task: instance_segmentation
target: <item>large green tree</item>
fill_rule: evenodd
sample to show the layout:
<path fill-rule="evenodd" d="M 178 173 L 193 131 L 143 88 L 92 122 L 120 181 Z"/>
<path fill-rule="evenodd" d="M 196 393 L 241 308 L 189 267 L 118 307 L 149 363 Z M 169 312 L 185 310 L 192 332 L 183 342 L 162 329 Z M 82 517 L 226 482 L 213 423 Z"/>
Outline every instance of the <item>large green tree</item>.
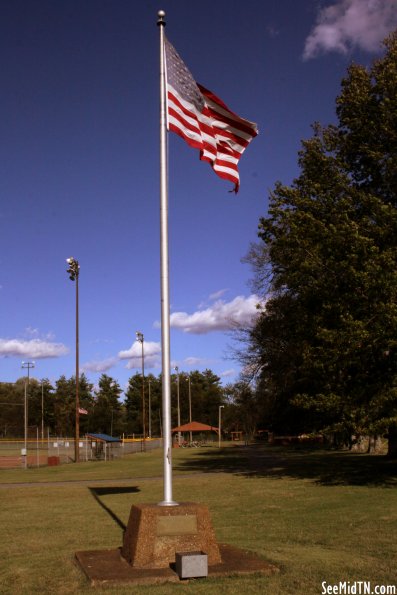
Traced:
<path fill-rule="evenodd" d="M 137 372 L 133 376 L 129 378 L 128 388 L 125 392 L 126 424 L 126 435 L 143 435 L 143 411 L 142 388 L 142 374 Z M 147 429 L 145 423 L 145 431 Z"/>
<path fill-rule="evenodd" d="M 224 397 L 223 390 L 219 377 L 210 370 L 207 369 L 202 372 L 195 370 L 188 374 L 180 374 L 180 394 L 181 424 L 189 423 L 189 376 L 190 378 L 190 392 L 191 398 L 192 420 L 214 426 L 218 426 L 218 417 L 219 407 L 223 402 Z"/>
<path fill-rule="evenodd" d="M 52 394 L 53 387 L 48 379 L 38 380 L 34 378 L 29 381 L 28 400 L 28 424 L 30 429 L 30 433 L 32 436 L 38 427 L 39 431 L 39 436 L 43 432 L 43 437 L 47 437 L 48 428 L 52 429 L 55 423 L 54 410 L 54 398 Z"/>
<path fill-rule="evenodd" d="M 263 407 L 262 399 L 260 397 L 254 386 L 247 382 L 242 377 L 242 379 L 225 387 L 224 392 L 226 399 L 225 411 L 222 415 L 222 429 L 227 432 L 236 431 L 243 431 L 246 441 L 253 439 L 256 431 L 261 420 L 261 415 Z"/>
<path fill-rule="evenodd" d="M 55 422 L 53 430 L 58 436 L 74 436 L 75 420 L 76 386 L 76 377 L 72 376 L 69 380 L 63 375 L 55 382 L 54 405 L 54 414 Z M 93 395 L 93 384 L 89 382 L 85 374 L 81 374 L 79 380 L 79 399 L 80 407 L 87 410 L 90 414 L 92 410 L 94 402 Z M 80 415 L 80 435 L 84 435 L 87 432 L 90 421 L 89 415 Z"/>
<path fill-rule="evenodd" d="M 112 436 L 119 435 L 122 431 L 122 414 L 121 405 L 119 398 L 122 391 L 118 383 L 112 378 L 106 374 L 102 374 L 98 383 L 98 389 L 95 395 L 92 409 L 88 413 L 88 423 L 91 432 L 104 433 Z"/>
<path fill-rule="evenodd" d="M 271 196 L 268 216 L 260 219 L 259 230 L 260 243 L 252 248 L 248 258 L 254 267 L 255 287 L 264 299 L 265 305 L 253 330 L 249 332 L 248 362 L 255 365 L 267 398 L 275 428 L 306 431 L 328 428 L 339 429 L 351 433 L 388 433 L 390 455 L 397 455 L 397 80 L 397 33 L 385 40 L 385 54 L 368 69 L 352 64 L 343 82 L 336 106 L 338 124 L 325 127 L 315 124 L 313 137 L 305 142 L 299 156 L 300 174 L 289 187 L 278 182 Z"/>
<path fill-rule="evenodd" d="M 10 383 L 0 382 L 0 436 L 6 438 L 24 436 L 24 393 L 25 379 L 21 378 L 15 383 Z"/>

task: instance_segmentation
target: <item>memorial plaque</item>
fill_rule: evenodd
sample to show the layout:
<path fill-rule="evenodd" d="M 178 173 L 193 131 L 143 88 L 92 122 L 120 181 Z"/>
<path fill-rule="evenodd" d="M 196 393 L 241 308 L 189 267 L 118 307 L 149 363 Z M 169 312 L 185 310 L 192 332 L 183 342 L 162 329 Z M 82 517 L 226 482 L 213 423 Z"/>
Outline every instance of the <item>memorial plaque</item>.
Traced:
<path fill-rule="evenodd" d="M 204 504 L 182 502 L 177 505 L 168 507 L 151 504 L 144 504 L 132 505 L 128 524 L 124 535 L 121 553 L 123 557 L 133 568 L 169 568 L 169 564 L 175 564 L 175 558 L 176 552 L 205 552 L 208 557 L 208 564 L 219 564 L 222 560 L 211 521 L 208 509 Z"/>
<path fill-rule="evenodd" d="M 157 519 L 157 523 L 156 532 L 157 536 L 170 536 L 198 534 L 197 519 L 196 515 L 174 515 L 172 516 L 159 516 Z"/>

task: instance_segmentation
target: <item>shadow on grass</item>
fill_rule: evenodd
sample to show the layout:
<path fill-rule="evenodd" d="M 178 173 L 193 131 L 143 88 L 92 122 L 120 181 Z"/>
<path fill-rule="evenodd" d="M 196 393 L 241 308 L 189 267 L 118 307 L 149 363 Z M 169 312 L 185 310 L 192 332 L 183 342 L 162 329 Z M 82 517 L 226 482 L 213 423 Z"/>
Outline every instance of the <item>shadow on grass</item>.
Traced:
<path fill-rule="evenodd" d="M 324 485 L 359 485 L 391 487 L 397 487 L 397 461 L 388 459 L 384 456 L 360 454 L 343 451 L 334 451 L 271 446 L 264 444 L 255 444 L 247 446 L 237 446 L 216 450 L 208 449 L 196 452 L 194 457 L 179 462 L 175 468 L 182 471 L 215 472 L 233 473 L 238 475 L 277 478 L 287 477 L 301 479 L 310 479 L 317 483 Z"/>
<path fill-rule="evenodd" d="M 101 500 L 100 496 L 121 494 L 136 493 L 140 491 L 138 487 L 122 486 L 112 486 L 108 487 L 101 487 L 89 488 L 92 495 L 97 502 L 109 515 L 119 526 L 124 532 L 126 530 L 126 526 L 112 510 Z"/>

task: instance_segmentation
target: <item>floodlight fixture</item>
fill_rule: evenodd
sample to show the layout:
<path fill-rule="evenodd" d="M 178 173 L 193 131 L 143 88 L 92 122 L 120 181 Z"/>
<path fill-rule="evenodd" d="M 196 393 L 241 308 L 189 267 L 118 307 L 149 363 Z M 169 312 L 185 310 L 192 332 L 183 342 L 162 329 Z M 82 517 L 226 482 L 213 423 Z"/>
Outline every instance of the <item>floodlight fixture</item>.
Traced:
<path fill-rule="evenodd" d="M 72 257 L 70 257 L 66 259 L 66 261 L 69 266 L 67 270 L 67 272 L 69 275 L 70 280 L 75 281 L 79 274 L 80 265 L 79 264 L 77 260 Z"/>

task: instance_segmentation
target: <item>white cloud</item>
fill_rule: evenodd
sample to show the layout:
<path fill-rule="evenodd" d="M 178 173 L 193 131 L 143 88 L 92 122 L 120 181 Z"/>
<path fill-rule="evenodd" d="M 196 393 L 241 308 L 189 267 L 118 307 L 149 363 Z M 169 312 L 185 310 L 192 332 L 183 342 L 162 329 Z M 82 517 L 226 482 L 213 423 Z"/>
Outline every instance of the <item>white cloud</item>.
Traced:
<path fill-rule="evenodd" d="M 258 313 L 256 306 L 259 301 L 258 296 L 252 295 L 248 297 L 238 296 L 230 302 L 226 302 L 222 300 L 218 300 L 213 304 L 205 309 L 199 310 L 191 314 L 184 312 L 175 312 L 170 315 L 170 323 L 171 327 L 179 329 L 187 333 L 198 334 L 204 334 L 215 331 L 227 331 L 240 326 L 251 326 L 255 317 Z"/>
<path fill-rule="evenodd" d="M 201 302 L 197 305 L 197 310 L 201 310 L 207 307 L 209 302 L 211 302 L 220 299 L 223 295 L 229 291 L 229 289 L 225 288 L 224 288 L 210 294 L 207 299 Z"/>
<path fill-rule="evenodd" d="M 145 368 L 155 368 L 160 366 L 161 360 L 161 344 L 157 342 L 144 341 L 144 362 Z M 126 366 L 126 369 L 141 368 L 142 362 L 142 344 L 136 340 L 128 350 L 120 351 L 118 354 L 119 359 L 128 359 L 129 361 Z"/>
<path fill-rule="evenodd" d="M 56 343 L 38 339 L 32 339 L 28 340 L 20 339 L 0 339 L 0 356 L 9 357 L 23 357 L 35 359 L 54 358 L 65 355 L 70 352 L 67 347 L 61 343 Z"/>
<path fill-rule="evenodd" d="M 303 56 L 304 59 L 310 59 L 322 52 L 334 51 L 345 54 L 352 48 L 356 47 L 367 52 L 378 52 L 381 46 L 381 42 L 397 25 L 397 0 L 339 0 L 333 4 L 319 11 L 316 25 L 306 40 Z"/>
<path fill-rule="evenodd" d="M 106 371 L 113 367 L 118 361 L 116 357 L 113 357 L 102 360 L 96 361 L 91 361 L 84 364 L 81 366 L 83 372 L 99 372 L 101 373 Z"/>
<path fill-rule="evenodd" d="M 236 376 L 238 373 L 237 371 L 233 369 L 228 369 L 230 370 L 226 370 L 220 373 L 219 376 L 222 378 L 228 378 Z"/>

